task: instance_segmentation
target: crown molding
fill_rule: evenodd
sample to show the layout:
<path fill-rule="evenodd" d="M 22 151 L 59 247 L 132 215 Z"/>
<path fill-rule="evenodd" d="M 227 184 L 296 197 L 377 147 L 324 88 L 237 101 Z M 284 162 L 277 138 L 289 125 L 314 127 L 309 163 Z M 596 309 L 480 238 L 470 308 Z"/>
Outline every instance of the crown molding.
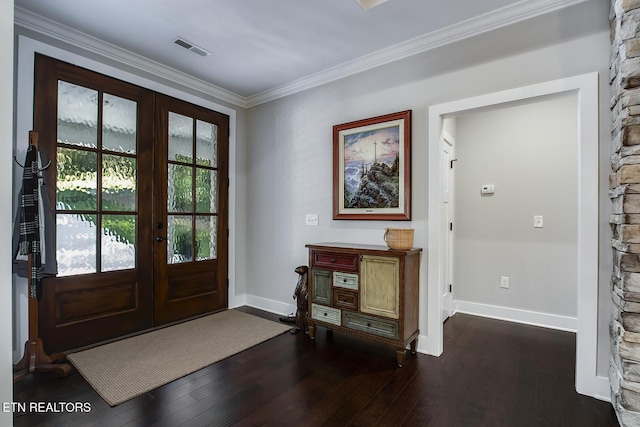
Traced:
<path fill-rule="evenodd" d="M 248 97 L 244 97 L 220 87 L 119 47 L 18 7 L 15 8 L 15 25 L 33 31 L 137 69 L 165 79 L 243 108 L 249 108 L 347 77 L 374 68 L 506 26 L 584 2 L 589 0 L 521 0 L 521 1 L 467 20 L 338 65 Z"/>
<path fill-rule="evenodd" d="M 252 107 L 328 83 L 389 63 L 396 61 L 481 34 L 574 5 L 585 2 L 589 0 L 524 0 L 467 20 L 395 45 L 385 49 L 349 61 L 252 96 L 247 97 L 247 107 Z"/>
<path fill-rule="evenodd" d="M 22 8 L 15 7 L 15 25 L 38 33 L 101 56 L 141 71 L 166 79 L 170 81 L 243 108 L 247 108 L 247 99 L 239 95 L 200 79 L 114 45 L 39 15 L 33 13 Z"/>

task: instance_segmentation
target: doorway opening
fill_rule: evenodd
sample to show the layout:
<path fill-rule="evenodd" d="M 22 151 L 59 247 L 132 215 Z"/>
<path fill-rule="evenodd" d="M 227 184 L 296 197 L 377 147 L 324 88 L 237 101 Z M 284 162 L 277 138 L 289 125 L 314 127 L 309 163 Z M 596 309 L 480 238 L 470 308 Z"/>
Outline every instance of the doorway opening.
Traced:
<path fill-rule="evenodd" d="M 445 274 L 455 279 L 448 282 L 456 292 L 454 311 L 562 330 L 576 332 L 577 302 L 577 167 L 577 99 L 574 92 L 556 96 L 548 96 L 492 107 L 445 119 L 445 127 L 456 135 L 454 148 L 449 131 L 444 134 L 443 151 L 455 151 L 456 160 L 449 169 L 449 175 L 455 174 L 455 186 L 444 184 L 443 203 L 455 208 L 448 231 Z M 443 312 L 447 312 L 447 299 L 443 303 Z M 443 206 L 446 215 L 453 209 Z"/>
<path fill-rule="evenodd" d="M 421 331 L 426 331 L 426 335 L 419 337 L 425 345 L 420 348 L 429 354 L 438 355 L 442 353 L 443 331 L 441 318 L 442 308 L 441 289 L 446 267 L 443 258 L 447 227 L 446 216 L 442 209 L 443 191 L 442 176 L 443 154 L 441 140 L 446 119 L 499 105 L 515 102 L 525 102 L 541 97 L 574 93 L 578 110 L 576 151 L 579 167 L 577 172 L 578 212 L 577 216 L 578 256 L 576 274 L 577 278 L 576 367 L 576 389 L 579 393 L 596 397 L 597 339 L 598 239 L 598 77 L 597 73 L 583 75 L 471 98 L 433 106 L 429 108 L 429 208 L 427 280 L 426 286 L 427 308 L 426 324 L 420 326 Z"/>

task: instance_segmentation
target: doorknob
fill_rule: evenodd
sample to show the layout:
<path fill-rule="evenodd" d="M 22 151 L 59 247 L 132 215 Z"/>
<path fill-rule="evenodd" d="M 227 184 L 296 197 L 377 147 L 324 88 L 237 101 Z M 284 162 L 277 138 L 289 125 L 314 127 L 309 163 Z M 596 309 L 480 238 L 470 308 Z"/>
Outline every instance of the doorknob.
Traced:
<path fill-rule="evenodd" d="M 156 239 L 159 243 L 160 242 L 164 241 L 164 238 L 160 236 L 156 237 Z"/>
<path fill-rule="evenodd" d="M 158 229 L 162 229 L 163 228 L 163 224 L 162 222 L 158 222 L 156 225 L 157 230 Z"/>

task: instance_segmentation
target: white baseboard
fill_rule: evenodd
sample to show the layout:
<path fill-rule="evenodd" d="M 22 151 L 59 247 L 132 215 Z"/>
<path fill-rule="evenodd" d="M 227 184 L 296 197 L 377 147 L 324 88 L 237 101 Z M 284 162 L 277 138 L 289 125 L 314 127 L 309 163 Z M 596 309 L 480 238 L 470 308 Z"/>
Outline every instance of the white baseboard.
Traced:
<path fill-rule="evenodd" d="M 611 402 L 611 390 L 610 381 L 608 377 L 596 376 L 596 392 L 594 397 L 599 400 L 605 401 L 607 402 Z"/>
<path fill-rule="evenodd" d="M 288 304 L 277 301 L 251 295 L 245 295 L 244 298 L 245 303 L 242 305 L 245 305 L 273 313 L 281 315 L 288 315 L 296 312 L 297 308 L 294 303 Z"/>
<path fill-rule="evenodd" d="M 550 314 L 524 310 L 465 301 L 457 300 L 453 302 L 454 313 L 462 313 L 525 324 L 553 329 L 565 331 L 576 332 L 578 324 L 577 318 Z"/>
<path fill-rule="evenodd" d="M 416 351 L 419 353 L 438 357 L 443 353 L 438 350 L 437 344 L 426 335 L 420 334 L 418 337 Z"/>
<path fill-rule="evenodd" d="M 228 298 L 228 304 L 229 308 L 235 308 L 247 305 L 246 300 L 247 297 L 245 293 L 241 295 L 231 296 L 231 294 Z"/>

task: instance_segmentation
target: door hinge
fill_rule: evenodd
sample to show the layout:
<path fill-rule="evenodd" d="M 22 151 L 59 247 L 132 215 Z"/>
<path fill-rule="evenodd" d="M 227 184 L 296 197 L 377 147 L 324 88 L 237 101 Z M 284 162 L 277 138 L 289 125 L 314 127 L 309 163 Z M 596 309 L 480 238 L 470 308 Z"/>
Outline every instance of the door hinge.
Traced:
<path fill-rule="evenodd" d="M 226 282 L 227 290 L 229 287 L 229 282 L 230 284 L 229 279 L 228 277 L 226 280 Z"/>
<path fill-rule="evenodd" d="M 449 293 L 453 292 L 452 291 L 452 284 L 450 284 L 449 287 Z"/>
<path fill-rule="evenodd" d="M 451 221 L 449 224 L 449 230 L 452 231 L 453 231 L 453 224 Z"/>

